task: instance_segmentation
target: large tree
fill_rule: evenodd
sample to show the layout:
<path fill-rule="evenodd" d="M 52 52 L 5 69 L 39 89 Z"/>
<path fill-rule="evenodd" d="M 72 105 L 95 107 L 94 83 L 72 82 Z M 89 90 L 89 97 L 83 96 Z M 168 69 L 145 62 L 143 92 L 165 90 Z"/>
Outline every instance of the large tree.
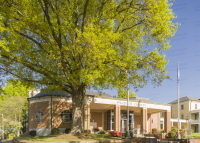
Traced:
<path fill-rule="evenodd" d="M 72 95 L 72 133 L 82 132 L 81 112 L 83 97 L 84 99 L 86 89 L 92 87 L 96 89 L 113 88 L 121 86 L 128 82 L 136 88 L 143 87 L 149 80 L 155 85 L 159 85 L 164 79 L 168 78 L 166 71 L 167 60 L 162 52 L 170 48 L 169 42 L 169 38 L 175 35 L 178 25 L 171 22 L 175 17 L 167 0 L 0 0 L 0 57 L 0 72 L 4 75 L 11 75 L 25 82 L 33 82 L 40 85 L 63 90 Z M 148 51 L 148 46 L 155 45 L 154 49 Z M 129 75 L 128 80 L 125 70 L 129 70 Z"/>

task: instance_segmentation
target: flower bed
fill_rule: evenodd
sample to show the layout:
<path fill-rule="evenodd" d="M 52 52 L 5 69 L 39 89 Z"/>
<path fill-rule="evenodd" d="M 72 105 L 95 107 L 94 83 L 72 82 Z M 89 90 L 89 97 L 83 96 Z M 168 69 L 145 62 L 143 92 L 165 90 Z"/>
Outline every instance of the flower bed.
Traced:
<path fill-rule="evenodd" d="M 118 137 L 120 134 L 120 136 L 124 136 L 125 135 L 121 132 L 113 131 L 109 131 L 109 134 L 111 134 L 111 137 Z"/>

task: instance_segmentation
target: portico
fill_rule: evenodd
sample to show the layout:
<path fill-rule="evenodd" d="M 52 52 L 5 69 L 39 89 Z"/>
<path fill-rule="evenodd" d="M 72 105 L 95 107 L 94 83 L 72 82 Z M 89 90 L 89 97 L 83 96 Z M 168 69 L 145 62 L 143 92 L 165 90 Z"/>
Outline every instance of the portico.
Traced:
<path fill-rule="evenodd" d="M 124 132 L 126 131 L 127 119 L 127 103 L 126 99 L 112 98 L 108 98 L 91 96 L 87 96 L 85 100 L 84 111 L 84 129 L 88 129 L 97 128 L 105 130 L 111 130 Z M 130 99 L 129 106 L 129 128 L 130 130 L 139 129 L 141 133 L 150 132 L 152 132 L 152 128 L 156 128 L 160 131 L 160 112 L 164 112 L 164 120 L 165 132 L 169 132 L 171 129 L 171 110 L 170 105 L 166 104 L 155 103 L 150 101 L 140 100 L 134 99 Z"/>

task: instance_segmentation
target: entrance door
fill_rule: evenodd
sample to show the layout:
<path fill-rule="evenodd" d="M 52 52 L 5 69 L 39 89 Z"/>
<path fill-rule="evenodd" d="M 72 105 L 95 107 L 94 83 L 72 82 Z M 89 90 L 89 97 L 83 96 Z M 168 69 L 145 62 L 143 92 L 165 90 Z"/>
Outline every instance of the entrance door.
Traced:
<path fill-rule="evenodd" d="M 124 132 L 122 133 L 126 132 L 127 126 L 127 120 L 126 119 L 122 119 L 121 122 L 121 132 Z"/>

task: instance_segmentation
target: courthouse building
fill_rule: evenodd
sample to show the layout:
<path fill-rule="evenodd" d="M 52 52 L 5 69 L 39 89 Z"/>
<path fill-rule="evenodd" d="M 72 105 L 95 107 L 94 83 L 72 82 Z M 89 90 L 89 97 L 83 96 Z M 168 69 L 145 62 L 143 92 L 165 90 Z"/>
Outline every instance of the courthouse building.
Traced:
<path fill-rule="evenodd" d="M 36 130 L 38 136 L 50 135 L 53 128 L 58 128 L 60 132 L 65 132 L 65 128 L 71 128 L 72 114 L 72 99 L 70 95 L 64 92 L 50 91 L 52 92 L 42 92 L 39 90 L 29 90 L 29 96 L 28 100 L 29 104 L 29 122 L 28 131 Z M 127 124 L 127 99 L 123 98 L 113 98 L 111 95 L 104 93 L 91 92 L 87 91 L 86 96 L 83 102 L 82 113 L 83 128 L 86 129 L 93 130 L 91 129 L 109 130 L 125 132 Z M 135 130 L 141 133 L 147 133 L 152 132 L 152 129 L 155 128 L 160 131 L 161 127 L 161 118 L 160 114 L 163 113 L 162 121 L 163 121 L 162 126 L 165 132 L 169 132 L 171 129 L 171 105 L 152 102 L 147 98 L 135 97 L 131 97 L 129 101 L 129 130 Z"/>

